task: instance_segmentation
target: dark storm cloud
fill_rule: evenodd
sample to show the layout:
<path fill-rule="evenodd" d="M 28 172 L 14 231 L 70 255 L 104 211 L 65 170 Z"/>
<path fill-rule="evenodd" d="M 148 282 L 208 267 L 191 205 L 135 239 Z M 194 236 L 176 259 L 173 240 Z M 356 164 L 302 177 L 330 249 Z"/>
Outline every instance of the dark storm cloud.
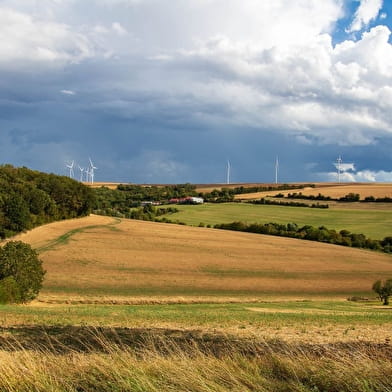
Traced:
<path fill-rule="evenodd" d="M 383 170 L 389 157 L 385 146 L 390 145 L 392 88 L 392 49 L 388 43 L 389 29 L 380 25 L 356 41 L 348 40 L 337 46 L 332 45 L 334 24 L 343 16 L 341 0 L 311 1 L 304 9 L 300 2 L 239 2 L 230 0 L 225 2 L 225 18 L 222 18 L 222 0 L 162 2 L 158 0 L 95 0 L 89 3 L 70 0 L 5 0 L 0 2 L 0 21 L 6 28 L 0 29 L 0 132 L 2 139 L 0 154 L 2 161 L 65 174 L 65 161 L 75 160 L 84 167 L 90 155 L 98 167 L 96 180 L 151 182 L 203 182 L 224 181 L 226 159 L 232 162 L 233 181 L 272 181 L 275 156 L 279 154 L 282 181 L 314 181 L 320 178 L 318 173 L 333 171 L 332 162 L 340 152 L 355 161 L 359 169 Z"/>

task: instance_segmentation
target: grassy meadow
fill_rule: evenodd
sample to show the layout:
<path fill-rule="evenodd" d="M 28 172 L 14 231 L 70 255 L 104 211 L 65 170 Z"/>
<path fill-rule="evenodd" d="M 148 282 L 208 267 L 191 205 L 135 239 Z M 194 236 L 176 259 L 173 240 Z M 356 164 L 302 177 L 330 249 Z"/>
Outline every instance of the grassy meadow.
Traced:
<path fill-rule="evenodd" d="M 338 209 L 319 209 L 303 207 L 293 207 L 270 205 L 256 205 L 244 203 L 230 203 L 212 204 L 207 204 L 194 206 L 190 205 L 180 205 L 176 207 L 181 211 L 177 213 L 170 215 L 170 219 L 174 220 L 178 220 L 190 225 L 198 226 L 201 222 L 207 225 L 213 225 L 219 223 L 227 223 L 235 221 L 266 223 L 271 222 L 286 224 L 292 222 L 302 225 L 311 225 L 316 227 L 325 226 L 330 229 L 340 230 L 345 229 L 355 233 L 362 233 L 373 239 L 381 239 L 392 234 L 392 206 L 382 209 L 381 205 L 378 209 L 344 209 L 344 206 Z"/>
<path fill-rule="evenodd" d="M 352 392 L 391 392 L 390 376 L 392 369 L 388 348 L 363 344 L 324 347 L 303 345 L 299 347 L 273 342 L 231 341 L 224 338 L 217 340 L 209 339 L 206 335 L 200 343 L 189 335 L 187 339 L 174 339 L 169 342 L 167 337 L 157 336 L 140 337 L 136 344 L 126 345 L 120 342 L 118 332 L 112 330 L 110 334 L 97 330 L 88 338 L 89 346 L 83 351 L 74 350 L 61 353 L 53 345 L 49 351 L 46 345 L 35 344 L 34 349 L 22 350 L 15 352 L 4 351 L 0 353 L 0 388 L 4 391 L 28 392 L 33 390 L 38 392 L 55 391 L 69 392 L 96 391 L 104 392 L 127 391 L 163 392 L 168 391 L 209 392 L 237 391 L 246 392 L 280 392 L 299 391 L 304 392 L 327 391 Z"/>
<path fill-rule="evenodd" d="M 188 303 L 126 304 L 126 301 L 108 304 L 89 302 L 55 303 L 37 302 L 30 306 L 1 306 L 1 323 L 3 330 L 11 332 L 15 338 L 25 332 L 26 325 L 33 333 L 38 333 L 40 329 L 47 330 L 49 334 L 73 326 L 79 328 L 130 329 L 139 329 L 147 332 L 155 329 L 161 331 L 177 331 L 180 335 L 187 332 L 216 334 L 261 340 L 280 340 L 295 344 L 305 343 L 312 344 L 330 344 L 336 342 L 369 341 L 375 343 L 385 343 L 390 337 L 391 311 L 387 308 L 383 308 L 375 300 L 362 303 L 343 301 L 309 300 L 305 301 L 281 300 L 270 301 L 227 303 Z"/>

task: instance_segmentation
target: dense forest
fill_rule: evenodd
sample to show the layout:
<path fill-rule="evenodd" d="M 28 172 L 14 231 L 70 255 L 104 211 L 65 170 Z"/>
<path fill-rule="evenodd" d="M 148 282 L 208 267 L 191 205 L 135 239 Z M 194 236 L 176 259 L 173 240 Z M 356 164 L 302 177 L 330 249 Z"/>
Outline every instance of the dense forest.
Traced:
<path fill-rule="evenodd" d="M 9 237 L 17 233 L 49 222 L 88 215 L 95 204 L 95 196 L 93 191 L 81 183 L 66 177 L 34 171 L 24 167 L 18 168 L 8 165 L 0 165 L 0 238 Z"/>

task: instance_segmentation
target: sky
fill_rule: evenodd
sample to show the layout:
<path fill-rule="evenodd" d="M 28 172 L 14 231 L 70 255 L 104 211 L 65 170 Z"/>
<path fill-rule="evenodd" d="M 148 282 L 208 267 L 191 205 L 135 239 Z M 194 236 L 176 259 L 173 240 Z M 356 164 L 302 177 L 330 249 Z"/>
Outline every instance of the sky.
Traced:
<path fill-rule="evenodd" d="M 273 182 L 275 178 L 275 159 L 279 159 L 279 182 L 337 181 L 335 162 L 341 155 L 344 181 L 392 181 L 392 0 L 28 0 L 0 0 L 0 162 L 65 175 L 67 162 L 75 161 L 75 178 L 79 178 L 81 168 L 87 167 L 90 156 L 96 168 L 95 181 L 150 183 L 221 183 L 226 181 L 226 164 L 230 161 L 232 182 Z"/>

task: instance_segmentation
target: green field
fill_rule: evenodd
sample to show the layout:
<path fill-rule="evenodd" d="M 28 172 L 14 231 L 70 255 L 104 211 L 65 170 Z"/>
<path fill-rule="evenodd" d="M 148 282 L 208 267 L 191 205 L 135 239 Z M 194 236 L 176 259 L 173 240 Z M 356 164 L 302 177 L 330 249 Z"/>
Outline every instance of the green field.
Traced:
<path fill-rule="evenodd" d="M 310 301 L 280 301 L 248 303 L 194 304 L 125 305 L 79 304 L 42 304 L 37 306 L 0 305 L 0 320 L 2 327 L 34 325 L 49 328 L 55 326 L 72 326 L 145 328 L 192 329 L 196 330 L 228 332 L 237 335 L 251 335 L 260 338 L 279 338 L 290 341 L 300 338 L 313 342 L 323 342 L 334 341 L 338 338 L 345 340 L 348 338 L 355 339 L 359 334 L 367 339 L 384 341 L 384 327 L 387 331 L 392 321 L 392 313 L 389 308 L 379 307 L 379 302 L 373 301 L 361 302 L 308 300 Z"/>
<path fill-rule="evenodd" d="M 201 205 L 177 205 L 180 212 L 170 215 L 170 220 L 178 220 L 187 224 L 196 226 L 201 223 L 212 225 L 222 223 L 229 223 L 235 221 L 266 223 L 272 222 L 285 224 L 292 222 L 302 225 L 311 225 L 316 227 L 325 226 L 330 229 L 340 230 L 345 229 L 355 233 L 362 233 L 373 239 L 381 239 L 392 234 L 392 209 L 386 210 L 320 209 L 315 209 L 303 207 L 295 207 L 264 205 L 257 205 L 242 203 L 227 203 L 217 204 L 208 203 Z"/>

